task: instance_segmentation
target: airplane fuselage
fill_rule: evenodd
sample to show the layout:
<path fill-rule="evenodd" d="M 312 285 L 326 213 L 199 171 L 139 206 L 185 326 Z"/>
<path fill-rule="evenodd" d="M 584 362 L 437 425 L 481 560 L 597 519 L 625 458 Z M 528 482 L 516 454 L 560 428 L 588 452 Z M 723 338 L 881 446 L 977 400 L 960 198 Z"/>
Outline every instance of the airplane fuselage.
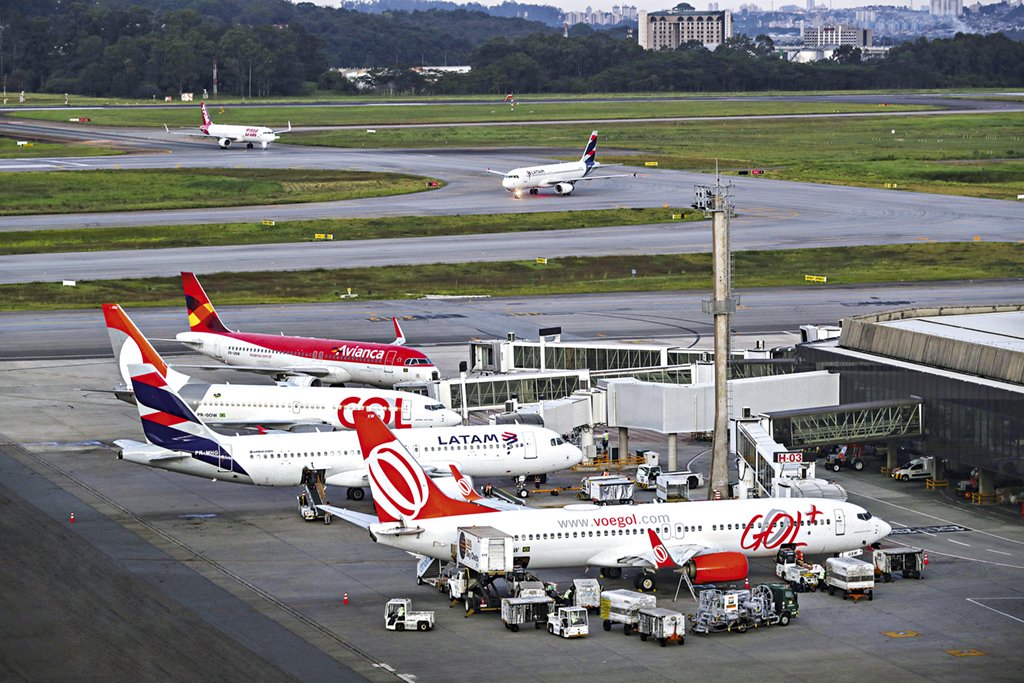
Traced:
<path fill-rule="evenodd" d="M 509 171 L 502 179 L 503 188 L 511 192 L 520 191 L 524 189 L 554 187 L 560 184 L 571 184 L 586 176 L 595 166 L 589 166 L 581 161 L 556 164 L 519 168 Z"/>
<path fill-rule="evenodd" d="M 249 143 L 258 143 L 265 147 L 270 143 L 278 140 L 279 136 L 271 129 L 267 127 L 243 126 L 234 125 L 216 124 L 211 123 L 200 128 L 204 133 L 219 140 L 230 140 L 234 142 Z"/>
<path fill-rule="evenodd" d="M 233 333 L 181 332 L 175 338 L 203 354 L 234 366 L 265 369 L 268 375 L 281 368 L 281 374 L 302 374 L 301 369 L 315 371 L 325 384 L 356 383 L 388 388 L 400 382 L 411 381 L 430 381 L 438 378 L 439 374 L 436 368 L 423 353 L 407 347 L 375 343 L 261 334 Z"/>
<path fill-rule="evenodd" d="M 323 470 L 327 485 L 358 487 L 366 486 L 366 468 L 355 431 L 221 437 L 221 450 L 174 457 L 174 452 L 148 444 L 136 443 L 122 447 L 122 459 L 185 474 L 241 483 L 272 486 L 289 486 L 301 483 L 303 469 Z M 513 477 L 552 472 L 578 464 L 582 459 L 582 452 L 549 429 L 530 425 L 500 425 L 403 430 L 400 439 L 423 466 L 447 473 L 449 463 L 455 463 L 461 472 L 472 477 Z"/>
<path fill-rule="evenodd" d="M 647 529 L 654 529 L 667 546 L 692 545 L 724 552 L 738 552 L 750 557 L 772 556 L 782 545 L 794 545 L 807 554 L 836 553 L 862 548 L 887 536 L 892 527 L 858 506 L 842 501 L 803 498 L 711 501 L 608 507 L 586 504 L 570 505 L 560 509 L 533 509 L 511 512 L 502 511 L 413 520 L 404 528 L 398 523 L 370 525 L 370 531 L 377 542 L 417 554 L 449 560 L 451 547 L 458 547 L 458 531 L 461 527 L 490 526 L 513 536 L 516 563 L 534 569 L 582 566 L 624 566 L 619 560 L 651 551 Z"/>

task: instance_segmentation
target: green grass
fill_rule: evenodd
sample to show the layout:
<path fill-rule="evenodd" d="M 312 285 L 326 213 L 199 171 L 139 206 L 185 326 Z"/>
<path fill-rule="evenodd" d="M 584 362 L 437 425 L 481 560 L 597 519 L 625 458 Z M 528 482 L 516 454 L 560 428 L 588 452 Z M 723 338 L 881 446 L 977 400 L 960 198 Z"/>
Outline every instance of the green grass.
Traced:
<path fill-rule="evenodd" d="M 289 121 L 295 126 L 376 126 L 392 124 L 442 124 L 473 122 L 508 123 L 581 119 L 602 120 L 618 118 L 689 117 L 859 112 L 881 111 L 878 105 L 854 103 L 749 100 L 710 101 L 701 99 L 635 102 L 621 101 L 591 101 L 578 98 L 571 102 L 531 103 L 529 98 L 513 107 L 495 97 L 491 102 L 441 102 L 412 106 L 388 106 L 369 104 L 362 106 L 294 106 L 261 107 L 257 105 L 236 106 L 219 103 L 208 108 L 215 123 L 242 125 L 267 125 L 276 129 L 285 128 Z M 200 122 L 199 105 L 179 106 L 173 108 L 67 109 L 17 112 L 15 116 L 40 120 L 61 121 L 76 117 L 90 117 L 92 125 L 137 127 L 180 126 L 198 126 Z M 927 106 L 893 105 L 886 111 L 912 111 L 933 109 Z"/>
<path fill-rule="evenodd" d="M 218 305 L 335 301 L 350 288 L 361 300 L 415 298 L 431 294 L 511 296 L 634 291 L 706 290 L 712 288 L 710 254 L 549 259 L 546 265 L 529 262 L 478 263 L 307 271 L 203 275 L 204 287 Z M 796 286 L 819 287 L 864 283 L 1016 278 L 1024 271 L 1024 243 L 977 243 L 971 242 L 858 247 L 849 248 L 736 252 L 733 257 L 733 286 L 739 288 Z M 57 283 L 0 285 L 0 310 L 94 308 L 105 302 L 116 302 L 129 307 L 182 305 L 179 277 L 82 282 L 76 287 L 64 287 Z M 803 278 L 807 274 L 827 276 L 828 284 L 807 284 Z"/>
<path fill-rule="evenodd" d="M 691 209 L 668 208 L 656 209 L 622 209 L 511 214 L 453 216 L 432 216 L 428 222 L 417 216 L 390 217 L 366 219 L 342 219 L 278 222 L 272 226 L 253 223 L 165 226 L 26 231 L 0 233 L 0 255 L 65 252 L 287 243 L 314 241 L 316 234 L 330 234 L 334 240 L 371 239 L 553 230 L 672 222 L 674 214 L 683 216 L 683 220 L 699 220 L 704 217 Z"/>
<path fill-rule="evenodd" d="M 0 137 L 0 159 L 24 158 L 83 157 L 123 154 L 123 151 L 90 143 L 53 143 L 41 142 L 20 138 L 6 138 Z M 24 140 L 30 144 L 20 146 L 16 143 L 20 140 Z"/>
<path fill-rule="evenodd" d="M 0 215 L 16 215 L 46 213 L 68 213 L 215 207 L 254 203 L 275 204 L 327 201 L 403 194 L 426 190 L 428 179 L 410 175 L 356 171 L 328 171 L 297 169 L 223 169 L 165 169 L 6 173 L 2 180 L 5 195 L 15 200 L 0 203 Z"/>

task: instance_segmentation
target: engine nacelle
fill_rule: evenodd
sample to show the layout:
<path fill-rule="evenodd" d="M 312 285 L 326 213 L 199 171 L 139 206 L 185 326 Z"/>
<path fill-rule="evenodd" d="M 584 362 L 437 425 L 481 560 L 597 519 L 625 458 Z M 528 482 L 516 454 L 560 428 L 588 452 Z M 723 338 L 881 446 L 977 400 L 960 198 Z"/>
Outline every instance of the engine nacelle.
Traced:
<path fill-rule="evenodd" d="M 228 138 L 220 138 L 218 141 L 219 146 L 223 149 L 226 149 L 230 147 L 232 143 L 232 140 Z"/>
<path fill-rule="evenodd" d="M 277 386 L 308 387 L 321 387 L 322 383 L 320 379 L 309 375 L 294 375 L 292 376 L 288 376 L 276 382 Z"/>
<path fill-rule="evenodd" d="M 567 195 L 571 193 L 574 189 L 574 184 L 570 183 L 559 183 L 554 186 L 555 192 L 560 195 Z"/>
<path fill-rule="evenodd" d="M 696 584 L 722 583 L 741 580 L 747 577 L 749 572 L 747 557 L 739 552 L 720 552 L 696 556 L 685 564 L 685 569 L 692 582 Z"/>

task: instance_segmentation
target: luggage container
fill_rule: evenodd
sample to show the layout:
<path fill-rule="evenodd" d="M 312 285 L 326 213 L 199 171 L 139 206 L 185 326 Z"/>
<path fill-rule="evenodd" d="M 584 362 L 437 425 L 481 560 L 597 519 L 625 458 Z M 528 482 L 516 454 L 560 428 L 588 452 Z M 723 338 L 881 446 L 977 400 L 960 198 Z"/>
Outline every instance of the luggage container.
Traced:
<path fill-rule="evenodd" d="M 492 527 L 477 526 L 475 527 L 459 527 L 458 532 L 458 544 L 452 546 L 452 557 L 460 565 L 481 573 L 491 574 L 511 572 L 513 568 L 513 536 Z"/>
<path fill-rule="evenodd" d="M 589 500 L 597 505 L 618 504 L 634 504 L 633 498 L 635 485 L 633 481 L 626 477 L 617 475 L 603 475 L 582 478 L 581 490 L 576 496 L 582 500 Z"/>
<path fill-rule="evenodd" d="M 615 590 L 601 591 L 600 614 L 603 621 L 602 625 L 605 631 L 610 631 L 613 623 L 622 623 L 624 635 L 631 635 L 638 622 L 638 611 L 643 608 L 653 608 L 657 606 L 654 596 L 623 589 Z"/>
<path fill-rule="evenodd" d="M 601 586 L 597 579 L 574 579 L 572 590 L 572 604 L 577 607 L 599 610 L 601 606 Z"/>
<path fill-rule="evenodd" d="M 506 628 L 514 632 L 518 632 L 521 625 L 533 622 L 536 629 L 540 629 L 547 623 L 549 614 L 554 601 L 550 597 L 540 596 L 533 596 L 529 597 L 522 597 L 502 598 L 501 603 L 501 609 L 502 621 Z"/>
<path fill-rule="evenodd" d="M 646 641 L 650 637 L 656 639 L 662 647 L 666 646 L 669 641 L 675 641 L 680 645 L 684 645 L 686 627 L 684 615 L 677 611 L 657 607 L 653 608 L 643 608 L 638 611 L 638 617 L 637 630 L 642 641 Z"/>
<path fill-rule="evenodd" d="M 837 589 L 843 591 L 843 598 L 857 601 L 866 596 L 869 601 L 873 600 L 874 575 L 875 569 L 873 564 L 851 557 L 831 557 L 826 559 L 826 575 L 825 582 L 828 587 L 830 595 L 834 595 Z"/>
<path fill-rule="evenodd" d="M 886 582 L 891 582 L 895 572 L 900 572 L 903 578 L 921 579 L 924 565 L 924 552 L 921 548 L 906 547 L 902 548 L 892 548 L 878 549 L 873 552 L 874 575 L 876 579 L 880 579 Z"/>

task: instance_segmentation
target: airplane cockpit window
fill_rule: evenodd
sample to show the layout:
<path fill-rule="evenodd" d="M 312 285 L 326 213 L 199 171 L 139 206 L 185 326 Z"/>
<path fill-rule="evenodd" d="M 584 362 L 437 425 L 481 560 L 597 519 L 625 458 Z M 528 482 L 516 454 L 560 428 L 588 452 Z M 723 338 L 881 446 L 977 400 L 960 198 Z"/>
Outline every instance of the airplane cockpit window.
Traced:
<path fill-rule="evenodd" d="M 865 511 L 865 512 L 856 514 L 857 518 L 866 521 L 870 520 L 872 518 L 872 514 L 870 512 Z"/>

